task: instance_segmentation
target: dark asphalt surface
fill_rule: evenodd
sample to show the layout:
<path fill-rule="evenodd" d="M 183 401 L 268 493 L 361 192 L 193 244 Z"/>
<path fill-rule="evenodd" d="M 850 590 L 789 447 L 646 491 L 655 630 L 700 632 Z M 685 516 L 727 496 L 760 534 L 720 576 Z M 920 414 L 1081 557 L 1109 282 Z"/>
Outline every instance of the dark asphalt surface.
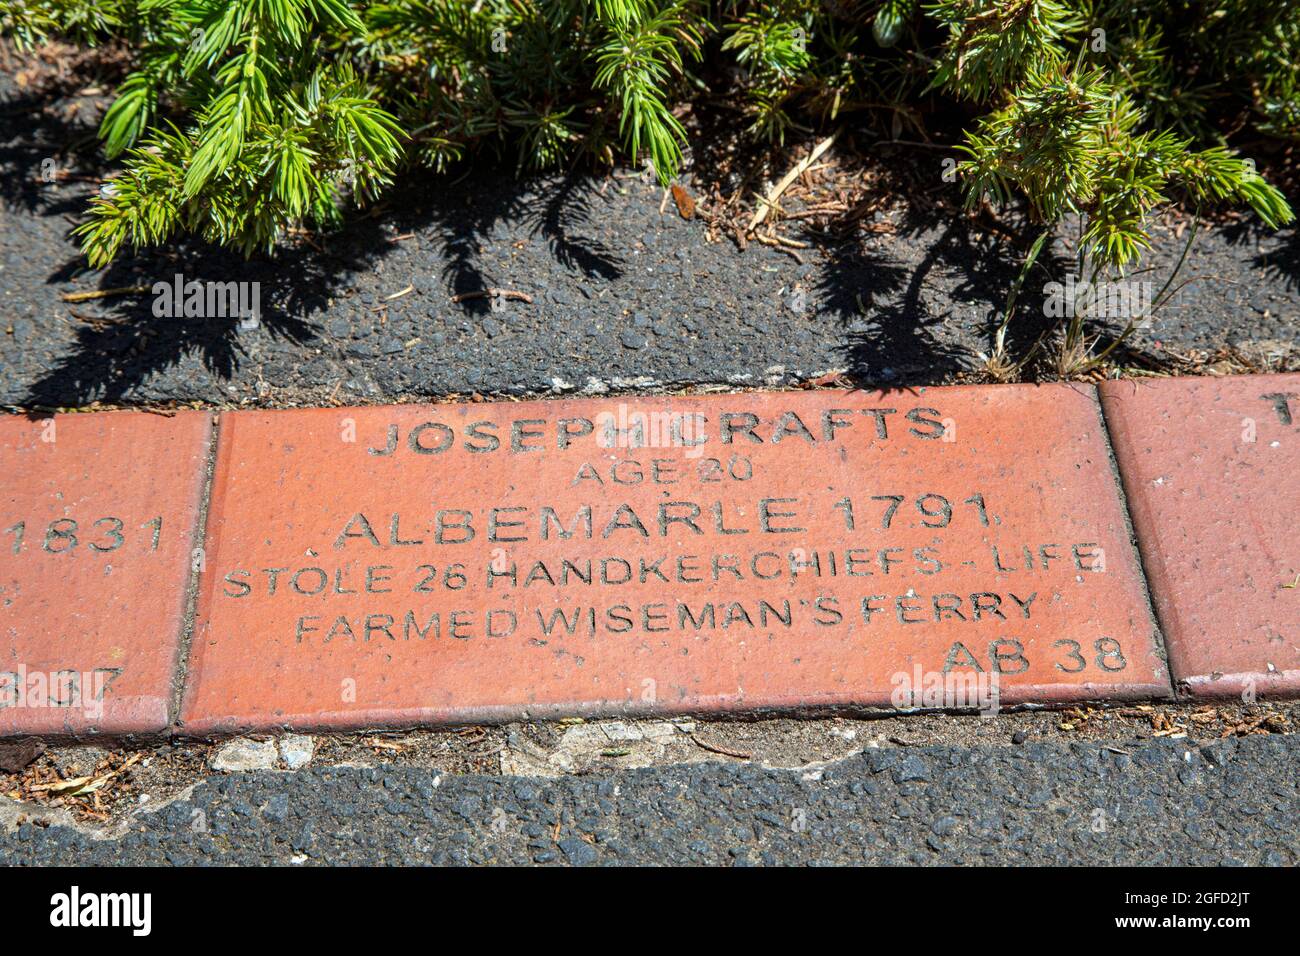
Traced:
<path fill-rule="evenodd" d="M 330 768 L 292 774 L 263 772 L 208 779 L 184 799 L 137 817 L 124 835 L 100 840 L 75 830 L 26 824 L 0 837 L 0 863 L 122 864 L 709 864 L 1296 865 L 1300 860 L 1300 736 L 1254 736 L 1203 745 L 1170 739 L 1117 745 L 1032 743 L 1019 747 L 931 747 L 870 749 L 821 770 L 777 770 L 713 763 L 554 779 L 442 775 L 416 768 Z"/>
<path fill-rule="evenodd" d="M 729 238 L 709 243 L 703 223 L 682 221 L 657 185 L 633 175 L 522 178 L 485 168 L 442 178 L 412 177 L 396 190 L 383 210 L 311 245 L 287 243 L 275 257 L 243 258 L 190 241 L 121 259 L 105 272 L 91 272 L 68 234 L 107 167 L 97 160 L 92 141 L 99 100 L 78 95 L 76 84 L 53 93 L 22 90 L 0 72 L 0 406 L 51 406 L 164 400 L 273 403 L 371 402 L 454 393 L 522 394 L 715 384 L 746 386 L 788 383 L 840 368 L 873 385 L 935 384 L 979 362 L 1033 229 L 1016 245 L 921 197 L 874 213 L 851 240 L 828 244 L 789 225 L 790 235 L 814 242 L 801 259 L 752 241 L 743 253 Z M 1202 232 L 1182 276 L 1200 276 L 1139 337 L 1147 351 L 1261 341 L 1292 352 L 1300 338 L 1300 245 L 1294 225 L 1274 235 L 1250 220 Z M 178 272 L 187 280 L 259 282 L 263 324 L 245 331 L 235 319 L 155 318 L 150 292 L 69 305 L 60 293 L 170 282 Z M 1035 273 L 1021 297 L 1022 313 L 1010 329 L 1013 349 L 1021 355 L 1043 328 L 1044 273 Z M 1182 248 L 1179 238 L 1162 234 L 1142 277 L 1159 289 Z M 696 192 L 713 167 L 703 146 L 685 181 Z M 456 297 L 490 288 L 517 290 L 533 301 Z M 879 146 L 885 166 L 908 160 Z M 43 182 L 46 167 L 72 178 Z"/>

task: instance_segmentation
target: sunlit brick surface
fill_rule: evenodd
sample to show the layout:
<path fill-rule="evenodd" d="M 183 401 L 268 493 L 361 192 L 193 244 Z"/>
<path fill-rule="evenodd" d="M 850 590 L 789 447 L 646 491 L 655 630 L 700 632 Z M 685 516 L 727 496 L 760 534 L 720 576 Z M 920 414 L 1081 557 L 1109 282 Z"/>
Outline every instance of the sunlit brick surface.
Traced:
<path fill-rule="evenodd" d="M 191 411 L 170 417 L 126 411 L 44 417 L 7 416 L 0 419 L 0 734 L 74 735 L 91 732 L 113 733 L 160 732 L 167 727 L 192 565 L 203 557 L 194 550 L 210 437 L 210 415 Z"/>
<path fill-rule="evenodd" d="M 866 393 L 837 391 L 224 413 L 182 729 L 197 733 L 280 726 L 345 727 L 600 713 L 667 713 L 856 706 L 958 706 L 1154 696 L 1169 688 L 1091 388 L 1012 386 Z"/>
<path fill-rule="evenodd" d="M 1300 374 L 1106 383 L 1102 388 L 1103 400 L 1151 588 L 1168 644 L 1174 677 L 1197 695 L 1225 696 L 1300 693 L 1300 551 L 1296 517 L 1300 504 Z"/>

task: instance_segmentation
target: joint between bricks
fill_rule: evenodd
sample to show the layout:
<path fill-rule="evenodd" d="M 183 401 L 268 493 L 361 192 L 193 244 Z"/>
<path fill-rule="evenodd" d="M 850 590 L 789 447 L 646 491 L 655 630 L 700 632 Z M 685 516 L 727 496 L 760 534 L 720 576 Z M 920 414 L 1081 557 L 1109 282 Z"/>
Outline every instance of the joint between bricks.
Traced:
<path fill-rule="evenodd" d="M 208 522 L 214 486 L 220 427 L 220 412 L 211 412 L 208 446 L 203 461 L 204 468 L 194 531 L 191 540 L 189 572 L 168 710 L 168 724 L 164 732 L 168 736 L 175 736 L 188 676 L 201 576 L 206 566 L 206 552 L 208 537 Z M 194 548 L 200 549 L 205 559 L 198 567 L 193 559 Z"/>
<path fill-rule="evenodd" d="M 1135 558 L 1145 606 L 1151 623 L 1154 647 L 1162 658 L 1165 666 L 1167 683 L 1172 697 L 1178 696 L 1177 687 L 1168 650 L 1164 627 L 1153 598 L 1150 583 L 1150 574 L 1140 547 L 1121 470 L 1115 453 L 1110 418 L 1106 413 L 1105 403 L 1099 387 L 1093 386 L 1094 399 L 1102 437 L 1112 478 L 1124 518 L 1130 548 Z"/>

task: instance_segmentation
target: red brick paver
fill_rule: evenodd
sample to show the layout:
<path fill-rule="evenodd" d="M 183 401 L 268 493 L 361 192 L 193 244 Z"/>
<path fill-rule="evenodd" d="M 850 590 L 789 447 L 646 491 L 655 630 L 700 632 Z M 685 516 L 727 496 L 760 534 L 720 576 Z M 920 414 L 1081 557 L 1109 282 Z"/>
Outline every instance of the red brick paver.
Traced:
<path fill-rule="evenodd" d="M 1102 388 L 1103 401 L 1150 585 L 1166 638 L 1174 676 L 1196 695 L 1215 696 L 1300 692 L 1300 551 L 1297 547 L 1296 515 L 1300 502 L 1300 374 L 1106 383 Z"/>
<path fill-rule="evenodd" d="M 591 713 L 661 713 L 850 705 L 953 706 L 953 677 L 967 677 L 973 706 L 996 672 L 1001 703 L 1158 696 L 1170 690 L 1091 388 L 1009 386 L 867 393 L 821 392 L 223 413 L 182 728 L 197 733 L 280 726 L 348 727 Z M 937 692 L 947 670 L 949 696 Z"/>
<path fill-rule="evenodd" d="M 0 417 L 0 622 L 0 734 L 76 735 L 89 732 L 117 734 L 158 732 L 167 728 L 210 441 L 210 415 L 193 411 L 169 417 L 129 411 L 33 418 Z"/>

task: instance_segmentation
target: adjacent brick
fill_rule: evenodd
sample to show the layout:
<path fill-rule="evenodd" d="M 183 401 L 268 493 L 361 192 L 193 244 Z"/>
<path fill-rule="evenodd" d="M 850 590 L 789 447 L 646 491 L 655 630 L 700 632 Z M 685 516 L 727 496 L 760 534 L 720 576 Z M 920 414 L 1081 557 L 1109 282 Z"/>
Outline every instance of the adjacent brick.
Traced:
<path fill-rule="evenodd" d="M 1091 388 L 1010 386 L 868 393 L 818 392 L 223 413 L 182 726 L 194 734 L 272 727 L 347 727 L 591 713 L 657 713 L 835 706 L 950 705 L 961 701 L 934 695 L 936 678 L 999 672 L 1001 703 L 1168 695 L 1168 681 Z"/>
<path fill-rule="evenodd" d="M 94 732 L 121 734 L 163 731 L 168 723 L 210 440 L 210 417 L 205 413 L 179 413 L 171 417 L 127 411 L 34 418 L 0 417 L 0 597 L 0 734 L 77 735 Z"/>
<path fill-rule="evenodd" d="M 1197 696 L 1300 693 L 1300 551 L 1297 547 L 1296 510 L 1300 503 L 1300 374 L 1106 383 L 1101 389 L 1104 407 L 1175 678 Z"/>

